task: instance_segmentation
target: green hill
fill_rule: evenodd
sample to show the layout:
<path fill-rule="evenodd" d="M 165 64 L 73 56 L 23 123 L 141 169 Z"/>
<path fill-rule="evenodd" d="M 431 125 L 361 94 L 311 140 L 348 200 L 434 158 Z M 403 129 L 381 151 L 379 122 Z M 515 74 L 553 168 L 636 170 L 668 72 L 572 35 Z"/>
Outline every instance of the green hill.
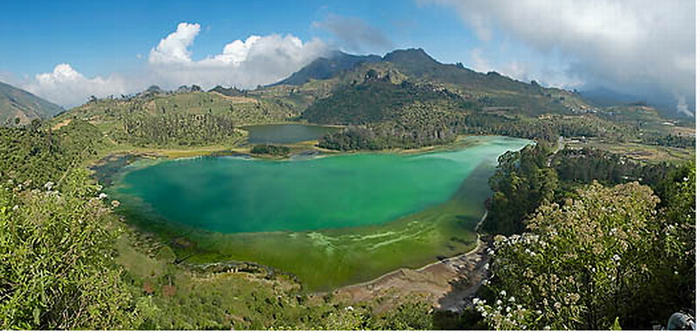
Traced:
<path fill-rule="evenodd" d="M 292 104 L 280 98 L 249 95 L 231 96 L 224 94 L 228 91 L 222 88 L 208 92 L 200 91 L 197 86 L 180 88 L 170 92 L 154 87 L 136 95 L 123 98 L 110 98 L 94 100 L 66 112 L 53 119 L 49 125 L 56 130 L 70 123 L 75 119 L 87 121 L 96 126 L 115 144 L 132 145 L 146 147 L 196 146 L 218 144 L 231 144 L 241 138 L 243 134 L 238 128 L 245 125 L 283 122 L 299 114 Z"/>
<path fill-rule="evenodd" d="M 34 95 L 24 90 L 17 88 L 5 83 L 0 82 L 0 125 L 5 126 L 25 125 L 36 119 L 48 119 L 64 110 L 59 106 Z"/>

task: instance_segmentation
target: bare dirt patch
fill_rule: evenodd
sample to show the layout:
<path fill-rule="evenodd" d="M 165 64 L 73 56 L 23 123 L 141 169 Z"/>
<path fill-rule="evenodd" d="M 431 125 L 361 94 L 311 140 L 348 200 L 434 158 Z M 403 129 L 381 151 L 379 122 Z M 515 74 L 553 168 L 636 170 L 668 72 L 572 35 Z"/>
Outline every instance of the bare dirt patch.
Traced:
<path fill-rule="evenodd" d="M 73 119 L 66 119 L 56 124 L 51 128 L 53 132 L 61 128 L 70 124 L 72 120 Z"/>
<path fill-rule="evenodd" d="M 457 256 L 443 259 L 418 269 L 401 269 L 391 272 L 371 281 L 337 289 L 333 293 L 336 299 L 353 303 L 382 299 L 380 307 L 391 307 L 406 297 L 414 297 L 419 296 L 429 302 L 437 309 L 458 312 L 471 305 L 471 300 L 482 283 L 487 277 L 486 263 L 491 259 L 485 251 L 491 242 L 490 238 L 482 237 L 477 247 L 473 251 Z"/>
<path fill-rule="evenodd" d="M 211 93 L 230 101 L 234 103 L 234 104 L 253 103 L 257 103 L 257 100 L 253 98 L 248 97 L 236 96 L 229 96 L 216 92 L 211 92 Z"/>

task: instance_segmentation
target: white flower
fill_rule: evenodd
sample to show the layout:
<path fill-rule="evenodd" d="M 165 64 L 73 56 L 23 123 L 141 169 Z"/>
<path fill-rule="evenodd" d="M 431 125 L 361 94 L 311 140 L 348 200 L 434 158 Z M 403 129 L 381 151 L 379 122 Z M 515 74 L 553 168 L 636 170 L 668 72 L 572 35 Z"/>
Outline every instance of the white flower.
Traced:
<path fill-rule="evenodd" d="M 351 306 L 348 306 L 344 309 L 348 311 L 352 311 L 355 309 Z"/>
<path fill-rule="evenodd" d="M 511 302 L 515 302 L 515 298 L 512 296 L 511 296 L 508 301 Z"/>
<path fill-rule="evenodd" d="M 546 326 L 542 329 L 547 330 L 551 330 L 551 327 L 550 326 Z"/>
<path fill-rule="evenodd" d="M 47 190 L 51 190 L 51 189 L 55 184 L 53 182 L 49 181 L 48 182 L 44 184 L 44 186 Z"/>
<path fill-rule="evenodd" d="M 500 293 L 500 295 L 504 296 L 508 295 L 507 294 L 505 290 L 501 290 Z"/>
<path fill-rule="evenodd" d="M 542 311 L 541 310 L 537 310 L 536 313 L 537 315 L 541 315 L 542 313 Z"/>
<path fill-rule="evenodd" d="M 19 207 L 18 205 L 14 205 L 12 208 L 13 211 L 15 211 L 20 208 Z"/>
<path fill-rule="evenodd" d="M 498 305 L 501 305 L 502 303 L 502 302 L 500 299 L 496 301 L 497 306 Z"/>
<path fill-rule="evenodd" d="M 101 199 L 99 200 L 107 198 L 108 195 L 104 193 L 100 193 L 98 196 L 98 199 Z"/>
<path fill-rule="evenodd" d="M 619 255 L 618 254 L 614 254 L 616 255 L 613 255 L 612 260 L 615 261 L 619 261 L 621 259 Z"/>
<path fill-rule="evenodd" d="M 507 307 L 506 308 L 506 312 L 510 312 L 511 311 L 511 307 L 509 306 Z"/>

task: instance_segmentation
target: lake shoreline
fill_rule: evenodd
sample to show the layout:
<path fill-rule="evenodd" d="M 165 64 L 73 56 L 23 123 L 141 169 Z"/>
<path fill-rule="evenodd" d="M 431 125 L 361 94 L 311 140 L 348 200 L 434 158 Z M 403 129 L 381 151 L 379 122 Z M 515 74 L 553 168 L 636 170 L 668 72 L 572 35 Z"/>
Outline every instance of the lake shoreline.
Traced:
<path fill-rule="evenodd" d="M 473 138 L 508 137 L 499 135 L 461 135 L 453 142 L 441 145 L 428 146 L 408 149 L 396 148 L 377 150 L 362 150 L 340 151 L 317 147 L 318 140 L 301 141 L 291 144 L 279 144 L 293 148 L 297 148 L 297 152 L 286 156 L 259 155 L 250 153 L 250 149 L 254 146 L 250 144 L 240 147 L 210 146 L 185 148 L 138 148 L 112 151 L 97 157 L 87 164 L 88 169 L 103 166 L 111 160 L 123 157 L 134 159 L 131 163 L 139 159 L 160 160 L 173 160 L 204 157 L 240 156 L 263 160 L 286 160 L 313 155 L 313 158 L 321 158 L 329 156 L 364 154 L 392 154 L 407 155 L 454 150 L 470 146 L 465 141 Z"/>
<path fill-rule="evenodd" d="M 415 269 L 403 267 L 391 271 L 371 280 L 340 287 L 328 292 L 313 292 L 310 297 L 323 297 L 330 294 L 354 303 L 371 300 L 390 295 L 395 298 L 417 293 L 428 295 L 426 300 L 436 309 L 460 313 L 471 304 L 471 300 L 478 289 L 489 276 L 485 265 L 491 258 L 486 252 L 492 241 L 492 237 L 477 234 L 477 242 L 472 250 L 446 258 L 435 261 Z M 488 215 L 487 210 L 476 225 L 475 230 L 479 229 Z M 454 284 L 457 280 L 466 281 L 466 283 Z"/>
<path fill-rule="evenodd" d="M 199 252 L 196 257 L 186 260 L 192 264 L 199 264 L 231 261 L 252 262 L 275 268 L 281 272 L 289 272 L 297 276 L 306 290 L 315 291 L 324 290 L 331 291 L 336 290 L 340 287 L 367 283 L 401 269 L 411 269 L 405 267 L 421 267 L 413 270 L 434 270 L 428 268 L 444 260 L 448 257 L 455 261 L 478 248 L 478 237 L 471 232 L 484 211 L 482 207 L 478 209 L 480 211 L 477 216 L 477 207 L 482 205 L 487 185 L 478 185 L 479 190 L 474 192 L 473 182 L 467 184 L 469 191 L 456 191 L 462 193 L 454 197 L 455 201 L 451 204 L 435 206 L 430 212 L 422 210 L 415 216 L 401 218 L 407 226 L 399 227 L 393 223 L 383 223 L 376 228 L 369 229 L 359 229 L 350 233 L 340 231 L 329 225 L 327 231 L 320 231 L 317 241 L 330 242 L 335 246 L 340 246 L 341 252 L 350 251 L 354 256 L 359 255 L 357 258 L 337 264 L 343 266 L 343 271 L 338 271 L 331 276 L 324 275 L 326 270 L 334 270 L 335 264 L 330 264 L 335 256 L 321 258 L 319 253 L 314 254 L 319 263 L 323 263 L 322 267 L 311 280 L 306 276 L 307 264 L 297 263 L 293 253 L 284 256 L 293 261 L 280 265 L 278 254 L 273 256 L 272 251 L 256 252 L 255 249 L 261 246 L 263 241 L 257 237 L 258 232 L 248 233 L 223 234 L 200 232 L 185 232 L 187 240 L 195 244 L 195 248 L 175 250 L 179 257 L 189 257 L 192 251 Z M 479 144 L 481 136 L 470 136 L 453 144 L 434 147 L 425 147 L 426 153 L 464 149 L 484 144 L 483 148 L 479 148 L 468 160 L 479 161 L 486 157 L 481 163 L 486 163 L 487 167 L 478 167 L 479 173 L 467 176 L 476 178 L 480 184 L 491 175 L 493 155 L 482 155 L 481 151 L 486 152 L 502 149 L 516 149 L 515 145 L 527 144 L 527 141 L 510 141 L 511 138 L 498 139 L 491 136 Z M 292 232 L 298 236 L 284 241 L 294 254 L 300 251 L 307 253 L 321 251 L 315 247 L 311 246 L 310 241 L 316 242 L 316 236 L 310 237 L 318 232 Z M 356 252 L 356 247 L 362 245 L 367 249 L 372 248 L 376 245 L 397 242 L 396 248 L 392 245 L 366 258 L 371 261 L 373 268 L 367 271 L 360 269 L 358 258 L 364 258 L 370 254 L 362 254 L 367 251 Z M 427 242 L 423 241 L 419 248 L 405 248 L 416 235 L 426 232 L 426 228 L 437 228 L 437 234 L 432 234 Z M 162 223 L 155 229 L 138 227 L 138 225 L 144 226 L 153 225 L 144 219 L 141 223 L 137 222 L 135 226 L 143 232 L 155 232 L 159 234 L 173 224 Z M 136 157 L 131 156 L 131 162 L 144 159 L 153 160 L 153 164 L 160 164 L 159 160 L 167 161 L 174 159 L 148 155 Z M 278 242 L 280 237 L 284 238 L 287 233 L 278 232 L 265 236 L 266 242 Z M 395 151 L 369 152 L 363 151 L 350 154 L 372 154 L 381 155 L 385 154 L 404 155 Z M 140 213 L 124 215 L 128 222 L 139 220 Z M 432 157 L 447 161 L 462 155 L 454 155 L 448 152 L 446 156 L 456 157 Z M 385 238 L 374 240 L 375 235 L 385 234 L 389 231 L 396 236 L 381 236 Z M 450 247 L 451 249 L 436 251 L 432 247 L 437 245 Z M 423 226 L 406 228 L 418 219 Z M 169 244 L 174 240 L 159 237 L 164 244 Z M 385 256 L 396 257 L 395 259 L 380 259 Z M 468 219 L 471 221 L 468 228 L 464 225 Z M 175 235 L 171 232 L 167 232 L 161 236 Z M 327 155 L 332 156 L 347 155 L 342 153 Z M 459 232 L 455 229 L 458 224 L 462 225 Z M 467 206 L 457 203 L 463 201 L 468 202 Z M 356 235 L 346 239 L 344 234 Z M 421 154 L 414 150 L 407 154 Z M 354 237 L 363 241 L 349 241 Z M 125 201 L 123 207 L 127 208 L 129 201 Z M 147 163 L 142 166 L 147 166 L 152 163 Z M 185 229 L 179 229 L 181 234 Z M 417 250 L 423 254 L 417 255 Z M 397 256 L 396 253 L 406 254 Z M 126 159 L 127 154 L 121 156 Z M 463 156 L 460 163 L 464 163 Z M 121 201 L 116 195 L 114 198 Z M 435 258 L 440 259 L 436 263 Z M 276 240 L 269 239 L 270 236 Z M 321 276 L 326 277 L 319 280 Z M 462 184 L 460 188 L 466 185 Z M 399 252 L 390 252 L 400 250 Z"/>

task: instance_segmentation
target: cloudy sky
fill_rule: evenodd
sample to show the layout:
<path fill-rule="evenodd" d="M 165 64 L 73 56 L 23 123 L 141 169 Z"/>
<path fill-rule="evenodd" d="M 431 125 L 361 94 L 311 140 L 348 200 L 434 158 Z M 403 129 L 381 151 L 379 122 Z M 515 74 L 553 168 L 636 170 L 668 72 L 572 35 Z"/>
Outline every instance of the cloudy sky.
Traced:
<path fill-rule="evenodd" d="M 695 110 L 695 2 L 691 0 L 512 0 L 300 1 L 69 1 L 3 2 L 0 12 L 0 79 L 67 107 L 82 104 L 90 95 L 103 96 L 134 93 L 154 84 L 170 89 L 185 84 L 197 84 L 205 88 L 221 85 L 251 88 L 280 80 L 316 58 L 337 49 L 356 54 L 383 54 L 397 48 L 421 47 L 442 63 L 460 62 L 478 71 L 494 70 L 520 80 L 536 80 L 544 85 L 581 90 L 603 88 L 671 106 L 681 112 Z"/>

